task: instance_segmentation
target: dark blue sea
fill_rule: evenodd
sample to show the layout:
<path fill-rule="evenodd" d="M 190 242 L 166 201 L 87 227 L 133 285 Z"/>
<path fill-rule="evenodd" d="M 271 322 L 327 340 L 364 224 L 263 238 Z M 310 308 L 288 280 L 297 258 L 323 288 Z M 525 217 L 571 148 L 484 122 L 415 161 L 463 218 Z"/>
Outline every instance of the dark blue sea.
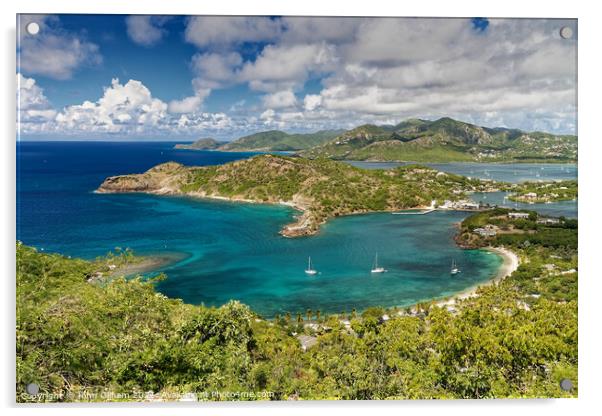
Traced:
<path fill-rule="evenodd" d="M 382 213 L 337 218 L 324 225 L 319 235 L 288 240 L 278 234 L 279 228 L 291 221 L 295 212 L 287 207 L 132 194 L 106 195 L 93 192 L 107 176 L 145 171 L 158 163 L 175 161 L 188 165 L 213 165 L 250 157 L 253 153 L 229 153 L 202 151 L 173 150 L 173 143 L 147 142 L 19 142 L 17 148 L 17 239 L 41 250 L 90 259 L 103 255 L 117 247 L 128 247 L 143 255 L 161 255 L 173 260 L 161 270 L 169 277 L 157 286 L 165 295 L 196 304 L 220 305 L 232 299 L 240 300 L 265 316 L 288 312 L 303 312 L 308 309 L 335 312 L 358 310 L 371 306 L 410 305 L 418 301 L 450 295 L 492 278 L 502 261 L 497 255 L 477 250 L 461 250 L 453 243 L 454 225 L 467 214 L 455 212 L 437 212 L 425 215 L 393 215 Z M 389 272 L 376 276 L 369 273 L 376 252 L 380 263 Z M 309 255 L 319 275 L 308 277 L 304 272 Z M 463 272 L 450 278 L 449 270 L 454 259 Z"/>

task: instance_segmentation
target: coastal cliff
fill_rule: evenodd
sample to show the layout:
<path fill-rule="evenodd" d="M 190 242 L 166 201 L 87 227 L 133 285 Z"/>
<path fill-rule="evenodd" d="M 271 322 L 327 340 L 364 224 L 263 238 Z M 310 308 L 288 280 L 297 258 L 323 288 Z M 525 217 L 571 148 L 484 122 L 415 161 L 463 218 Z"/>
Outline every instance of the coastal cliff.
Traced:
<path fill-rule="evenodd" d="M 256 203 L 267 203 L 288 205 L 300 211 L 294 223 L 287 225 L 281 230 L 281 234 L 288 237 L 311 235 L 318 232 L 320 224 L 333 217 L 352 214 L 428 207 L 435 203 L 464 198 L 467 192 L 484 190 L 489 185 L 479 180 L 445 173 L 419 165 L 409 165 L 390 170 L 365 170 L 340 162 L 324 159 L 311 160 L 300 158 L 271 155 L 260 155 L 252 158 L 233 162 L 219 166 L 189 167 L 173 162 L 165 163 L 154 167 L 143 173 L 108 177 L 96 191 L 100 193 L 127 193 L 136 192 L 171 195 L 179 195 Z"/>

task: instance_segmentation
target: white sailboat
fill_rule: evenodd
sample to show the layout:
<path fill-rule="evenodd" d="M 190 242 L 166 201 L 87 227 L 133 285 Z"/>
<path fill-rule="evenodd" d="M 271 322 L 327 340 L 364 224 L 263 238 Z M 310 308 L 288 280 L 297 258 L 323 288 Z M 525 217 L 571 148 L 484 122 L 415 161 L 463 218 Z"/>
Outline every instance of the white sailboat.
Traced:
<path fill-rule="evenodd" d="M 309 275 L 313 275 L 317 274 L 317 270 L 313 269 L 311 263 L 311 257 L 308 257 L 308 266 L 306 270 L 305 269 L 305 273 Z"/>
<path fill-rule="evenodd" d="M 460 269 L 458 268 L 456 263 L 455 260 L 453 260 L 450 272 L 451 275 L 455 275 L 459 273 L 460 273 Z"/>
<path fill-rule="evenodd" d="M 382 267 L 379 267 L 378 264 L 378 253 L 376 253 L 375 256 L 375 258 L 373 266 L 371 270 L 371 273 L 383 273 L 387 271 L 387 270 Z"/>

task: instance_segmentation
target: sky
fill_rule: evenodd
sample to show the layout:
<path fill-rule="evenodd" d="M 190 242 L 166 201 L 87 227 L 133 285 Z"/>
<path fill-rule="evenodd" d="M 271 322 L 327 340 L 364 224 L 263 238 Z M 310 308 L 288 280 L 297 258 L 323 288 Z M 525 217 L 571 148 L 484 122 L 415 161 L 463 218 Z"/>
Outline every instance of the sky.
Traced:
<path fill-rule="evenodd" d="M 517 128 L 527 131 L 576 134 L 576 90 L 577 20 L 536 19 L 438 18 L 377 18 L 242 16 L 19 15 L 17 33 L 17 130 L 20 140 L 179 140 L 211 137 L 227 141 L 258 131 L 279 129 L 289 132 L 306 132 L 327 129 L 352 128 L 365 123 L 394 124 L 409 118 L 435 119 L 449 117 L 483 126 Z M 41 29 L 35 36 L 26 32 L 27 25 L 34 21 Z M 572 27 L 573 37 L 567 40 L 560 36 L 561 27 Z"/>

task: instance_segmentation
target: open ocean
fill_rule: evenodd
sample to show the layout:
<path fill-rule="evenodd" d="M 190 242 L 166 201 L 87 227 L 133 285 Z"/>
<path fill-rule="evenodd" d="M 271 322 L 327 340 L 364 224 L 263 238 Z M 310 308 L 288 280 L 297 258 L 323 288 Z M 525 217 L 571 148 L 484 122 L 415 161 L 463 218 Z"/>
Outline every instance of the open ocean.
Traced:
<path fill-rule="evenodd" d="M 175 161 L 188 165 L 214 165 L 252 156 L 254 153 L 234 153 L 174 150 L 171 142 L 18 142 L 17 150 L 17 238 L 26 244 L 51 252 L 91 259 L 104 254 L 116 247 L 130 247 L 139 255 L 159 254 L 173 257 L 173 262 L 162 269 L 169 277 L 158 285 L 158 290 L 168 296 L 196 304 L 219 305 L 236 298 L 267 317 L 286 312 L 303 312 L 307 309 L 334 312 L 361 310 L 370 306 L 410 305 L 422 300 L 450 295 L 490 279 L 501 265 L 500 256 L 479 250 L 461 250 L 453 243 L 454 225 L 468 214 L 457 212 L 436 212 L 425 215 L 395 215 L 380 213 L 336 218 L 323 225 L 319 235 L 293 239 L 283 238 L 277 233 L 283 225 L 291 221 L 295 211 L 288 207 L 200 200 L 182 197 L 165 197 L 137 194 L 99 195 L 93 192 L 108 175 L 142 172 L 161 162 Z M 538 179 L 558 179 L 550 165 L 537 165 Z M 369 273 L 376 251 L 380 262 L 389 272 L 376 276 Z M 308 277 L 304 272 L 309 255 L 319 275 Z M 453 278 L 449 274 L 452 259 L 457 262 L 463 272 Z M 576 165 L 558 168 L 561 174 L 577 175 Z M 500 169 L 499 165 L 488 169 L 488 175 Z M 465 169 L 478 170 L 473 166 Z"/>

